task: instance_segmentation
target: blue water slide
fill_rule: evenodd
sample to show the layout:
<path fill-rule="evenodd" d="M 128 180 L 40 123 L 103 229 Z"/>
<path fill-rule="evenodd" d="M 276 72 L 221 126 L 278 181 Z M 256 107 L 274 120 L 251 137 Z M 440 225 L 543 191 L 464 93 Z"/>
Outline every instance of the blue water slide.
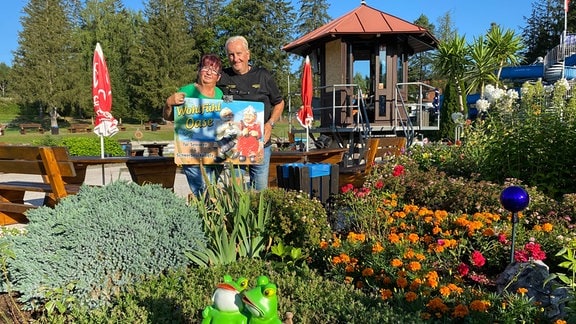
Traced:
<path fill-rule="evenodd" d="M 544 67 L 541 63 L 537 65 L 531 65 L 517 66 L 503 67 L 501 72 L 500 79 L 503 80 L 534 79 L 542 78 L 544 75 Z"/>

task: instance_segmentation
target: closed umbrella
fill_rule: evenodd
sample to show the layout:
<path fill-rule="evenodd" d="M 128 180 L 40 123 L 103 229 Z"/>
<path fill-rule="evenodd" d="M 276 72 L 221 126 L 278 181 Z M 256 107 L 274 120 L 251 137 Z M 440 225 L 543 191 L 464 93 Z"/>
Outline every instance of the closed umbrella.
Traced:
<path fill-rule="evenodd" d="M 302 106 L 297 113 L 297 119 L 304 128 L 306 128 L 307 140 L 310 135 L 310 128 L 312 124 L 313 120 L 312 104 L 313 90 L 313 86 L 312 71 L 309 57 L 307 55 L 305 62 L 301 79 L 301 92 Z M 306 145 L 306 151 L 310 150 L 309 149 L 309 145 Z"/>
<path fill-rule="evenodd" d="M 100 136 L 101 148 L 101 157 L 104 158 L 104 136 L 112 136 L 118 132 L 118 123 L 111 113 L 112 105 L 112 94 L 109 73 L 100 44 L 98 42 L 94 51 L 93 64 L 93 77 L 92 90 L 95 115 L 95 123 L 94 132 Z M 102 173 L 103 185 L 104 183 L 104 170 L 103 168 Z"/>

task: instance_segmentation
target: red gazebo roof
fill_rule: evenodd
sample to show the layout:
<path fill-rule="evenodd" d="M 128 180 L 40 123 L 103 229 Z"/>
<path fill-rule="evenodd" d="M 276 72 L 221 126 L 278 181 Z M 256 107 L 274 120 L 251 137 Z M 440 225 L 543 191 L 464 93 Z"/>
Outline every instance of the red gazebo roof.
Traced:
<path fill-rule="evenodd" d="M 379 37 L 383 35 L 394 35 L 407 37 L 408 45 L 417 53 L 433 49 L 437 47 L 438 41 L 428 30 L 402 19 L 375 9 L 367 5 L 363 2 L 359 7 L 344 15 L 284 46 L 283 50 L 297 54 L 303 55 L 311 45 L 324 42 L 335 37 L 341 37 L 347 35 L 358 35 Z"/>

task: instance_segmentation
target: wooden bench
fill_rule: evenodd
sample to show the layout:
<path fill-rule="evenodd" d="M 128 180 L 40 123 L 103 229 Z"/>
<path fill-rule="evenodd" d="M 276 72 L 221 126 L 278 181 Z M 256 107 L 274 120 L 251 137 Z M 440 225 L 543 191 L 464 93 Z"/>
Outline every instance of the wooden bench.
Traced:
<path fill-rule="evenodd" d="M 0 145 L 0 172 L 5 174 L 0 175 L 0 225 L 28 222 L 25 213 L 36 206 L 24 202 L 25 192 L 40 192 L 46 194 L 43 205 L 52 207 L 67 195 L 79 193 L 80 185 L 71 185 L 64 182 L 63 177 L 75 178 L 76 174 L 74 165 L 69 159 L 66 147 L 23 146 L 13 145 Z M 5 179 L 8 174 L 17 174 L 20 178 L 29 175 L 38 175 L 37 180 L 17 181 Z"/>
<path fill-rule="evenodd" d="M 92 130 L 92 126 L 88 124 L 83 124 L 79 123 L 81 124 L 71 124 L 67 131 L 70 133 L 85 132 L 89 132 Z"/>
<path fill-rule="evenodd" d="M 160 125 L 156 123 L 153 123 L 149 122 L 144 125 L 145 126 L 145 130 L 150 130 L 155 131 L 160 130 Z M 154 127 L 152 126 L 153 124 L 155 125 Z"/>
<path fill-rule="evenodd" d="M 39 132 L 41 134 L 45 133 L 44 132 L 44 130 L 41 124 L 37 123 L 24 123 L 19 125 L 21 134 L 26 134 L 27 129 L 28 130 L 31 130 Z"/>
<path fill-rule="evenodd" d="M 341 187 L 350 183 L 357 187 L 361 187 L 364 183 L 372 168 L 377 159 L 384 159 L 400 155 L 403 151 L 406 145 L 406 138 L 402 137 L 384 137 L 380 138 L 370 138 L 367 143 L 366 149 L 362 164 L 353 166 L 340 168 L 339 173 L 339 186 Z"/>

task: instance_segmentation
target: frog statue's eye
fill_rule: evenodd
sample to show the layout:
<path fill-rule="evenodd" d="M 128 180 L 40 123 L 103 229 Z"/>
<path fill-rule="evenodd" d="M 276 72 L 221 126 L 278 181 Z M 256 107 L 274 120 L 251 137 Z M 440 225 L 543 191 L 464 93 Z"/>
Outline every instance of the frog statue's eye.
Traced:
<path fill-rule="evenodd" d="M 248 279 L 244 278 L 240 278 L 238 283 L 242 289 L 246 289 L 248 287 L 248 283 L 249 283 Z"/>
<path fill-rule="evenodd" d="M 271 287 L 269 287 L 264 289 L 263 293 L 265 297 L 272 297 L 276 295 L 276 289 Z"/>

